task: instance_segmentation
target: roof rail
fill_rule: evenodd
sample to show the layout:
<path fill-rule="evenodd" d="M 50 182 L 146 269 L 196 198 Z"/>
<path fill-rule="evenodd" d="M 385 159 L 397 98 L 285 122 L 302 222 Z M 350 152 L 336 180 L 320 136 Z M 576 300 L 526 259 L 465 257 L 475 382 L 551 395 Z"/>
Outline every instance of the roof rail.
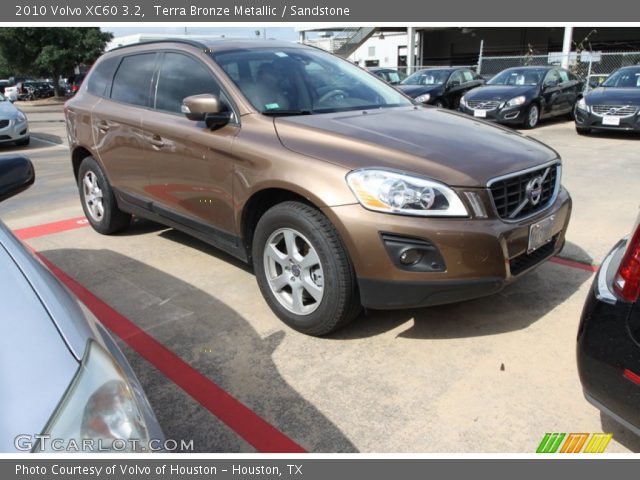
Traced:
<path fill-rule="evenodd" d="M 161 43 L 181 43 L 189 45 L 201 49 L 205 49 L 208 47 L 203 43 L 195 40 L 179 38 L 169 38 L 155 40 L 151 40 L 119 46 L 112 49 L 107 52 L 111 52 L 137 46 L 144 45 L 149 45 Z"/>

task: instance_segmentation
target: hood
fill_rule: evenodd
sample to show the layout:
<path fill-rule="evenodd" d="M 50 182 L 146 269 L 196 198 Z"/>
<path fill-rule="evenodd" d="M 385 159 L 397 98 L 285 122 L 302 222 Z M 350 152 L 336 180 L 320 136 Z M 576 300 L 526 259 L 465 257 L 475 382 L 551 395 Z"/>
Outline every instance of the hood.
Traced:
<path fill-rule="evenodd" d="M 17 435 L 24 434 L 28 435 L 41 434 L 79 368 L 79 362 L 71 352 L 29 281 L 8 250 L 0 241 L 0 281 L 4 287 L 0 289 L 0 302 L 3 308 L 2 319 L 0 323 L 0 361 L 4 367 L 0 369 L 0 387 L 2 394 L 0 401 L 0 433 L 0 452 L 15 452 L 14 440 Z"/>
<path fill-rule="evenodd" d="M 1 101 L 0 104 L 0 115 L 6 118 L 9 117 L 13 117 L 18 114 L 18 110 L 10 101 L 6 100 L 8 101 Z"/>
<path fill-rule="evenodd" d="M 498 85 L 486 85 L 472 90 L 465 94 L 465 100 L 490 100 L 507 101 L 515 97 L 523 95 L 528 96 L 533 96 L 537 95 L 538 87 L 537 85 L 508 86 Z"/>
<path fill-rule="evenodd" d="M 417 96 L 436 91 L 440 91 L 444 85 L 406 85 L 400 84 L 395 86 L 396 88 L 412 98 L 416 98 Z"/>
<path fill-rule="evenodd" d="M 426 176 L 453 186 L 484 187 L 491 178 L 542 164 L 558 157 L 556 152 L 542 143 L 508 129 L 469 117 L 459 113 L 427 107 L 401 107 L 368 111 L 357 111 L 290 117 L 276 117 L 274 121 L 277 132 L 283 145 L 292 151 L 340 165 L 350 170 L 367 167 L 379 167 L 400 170 Z"/>
<path fill-rule="evenodd" d="M 640 88 L 622 88 L 598 87 L 588 93 L 585 97 L 585 102 L 589 105 L 602 105 L 606 104 L 623 105 L 640 105 Z"/>

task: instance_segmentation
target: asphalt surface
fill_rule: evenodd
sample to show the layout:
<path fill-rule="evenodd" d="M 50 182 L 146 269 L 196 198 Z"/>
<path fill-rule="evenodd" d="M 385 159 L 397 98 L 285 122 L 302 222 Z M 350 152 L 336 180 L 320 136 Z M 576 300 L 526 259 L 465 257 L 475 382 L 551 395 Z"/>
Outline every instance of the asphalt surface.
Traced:
<path fill-rule="evenodd" d="M 310 338 L 288 329 L 271 312 L 261 296 L 251 270 L 213 248 L 176 231 L 145 221 L 136 221 L 127 232 L 106 238 L 85 227 L 31 239 L 27 243 L 150 336 L 303 448 L 313 452 L 534 452 L 546 432 L 614 432 L 607 452 L 640 452 L 640 440 L 589 405 L 583 398 L 575 364 L 575 341 L 580 312 L 594 274 L 590 271 L 549 262 L 495 296 L 443 307 L 393 312 L 368 312 L 347 328 L 326 339 Z M 564 257 L 587 264 L 598 263 L 617 240 L 629 232 L 638 210 L 639 135 L 598 134 L 578 137 L 571 122 L 546 122 L 528 134 L 558 149 L 564 160 L 563 182 L 574 198 L 574 210 Z M 0 205 L 0 217 L 14 230 L 82 215 L 72 174 L 61 107 L 24 107 L 31 124 L 32 142 L 28 148 L 0 147 L 0 153 L 19 151 L 34 160 L 38 179 L 33 188 Z M 193 440 L 196 452 L 252 452 L 254 446 L 188 394 L 158 368 L 120 341 L 143 385 L 168 438 Z"/>

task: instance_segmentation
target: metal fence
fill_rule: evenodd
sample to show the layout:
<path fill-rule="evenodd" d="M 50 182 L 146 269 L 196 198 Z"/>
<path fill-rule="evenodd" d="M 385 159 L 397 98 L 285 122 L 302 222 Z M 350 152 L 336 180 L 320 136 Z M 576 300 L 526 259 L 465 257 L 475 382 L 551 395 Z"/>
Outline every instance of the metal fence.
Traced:
<path fill-rule="evenodd" d="M 586 80 L 587 86 L 590 82 L 592 85 L 602 83 L 612 72 L 621 67 L 633 65 L 640 65 L 640 52 L 605 52 L 583 51 L 579 53 L 573 52 L 568 57 L 568 69 L 582 79 Z M 562 53 L 553 52 L 543 55 L 501 56 L 484 56 L 480 54 L 476 71 L 487 79 L 507 68 L 523 66 L 536 66 L 561 65 L 565 59 Z"/>

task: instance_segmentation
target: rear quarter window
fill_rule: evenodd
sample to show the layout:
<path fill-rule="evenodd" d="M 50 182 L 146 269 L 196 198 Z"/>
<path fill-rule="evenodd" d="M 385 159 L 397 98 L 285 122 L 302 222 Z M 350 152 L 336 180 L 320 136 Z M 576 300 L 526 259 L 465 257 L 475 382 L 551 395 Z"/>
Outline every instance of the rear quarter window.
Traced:
<path fill-rule="evenodd" d="M 103 97 L 107 94 L 107 89 L 110 84 L 116 69 L 120 60 L 120 57 L 110 57 L 99 62 L 92 70 L 87 80 L 87 90 L 94 95 Z"/>

